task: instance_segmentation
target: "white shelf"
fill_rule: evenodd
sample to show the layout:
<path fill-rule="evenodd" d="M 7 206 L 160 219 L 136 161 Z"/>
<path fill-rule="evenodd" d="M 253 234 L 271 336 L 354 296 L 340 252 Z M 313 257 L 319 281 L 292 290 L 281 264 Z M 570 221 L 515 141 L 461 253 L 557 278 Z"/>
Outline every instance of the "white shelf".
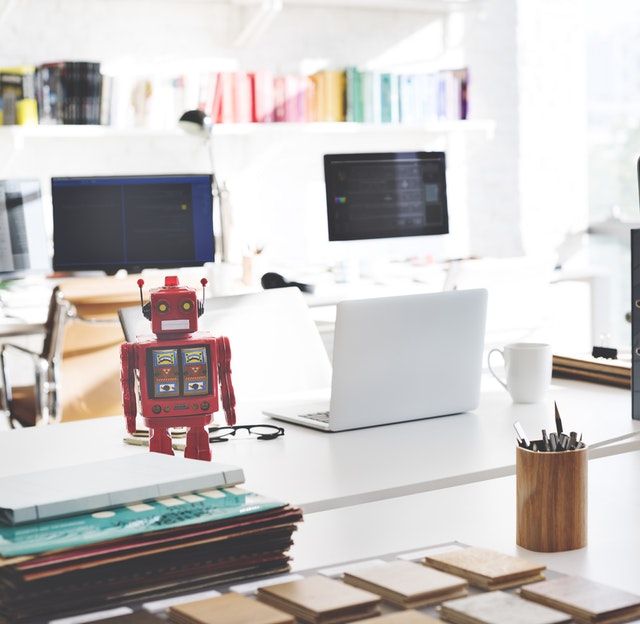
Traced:
<path fill-rule="evenodd" d="M 279 135 L 295 135 L 303 133 L 316 134 L 348 134 L 403 133 L 430 133 L 439 134 L 455 132 L 479 132 L 490 134 L 495 130 L 495 123 L 491 120 L 438 120 L 421 125 L 403 124 L 371 124 L 344 122 L 278 123 L 259 124 L 255 123 L 233 123 L 216 125 L 213 130 L 214 136 Z M 96 125 L 33 125 L 29 126 L 10 126 L 0 127 L 0 140 L 16 143 L 26 140 L 118 138 L 144 139 L 189 136 L 177 127 L 173 129 L 159 129 L 138 127 L 126 128 Z"/>

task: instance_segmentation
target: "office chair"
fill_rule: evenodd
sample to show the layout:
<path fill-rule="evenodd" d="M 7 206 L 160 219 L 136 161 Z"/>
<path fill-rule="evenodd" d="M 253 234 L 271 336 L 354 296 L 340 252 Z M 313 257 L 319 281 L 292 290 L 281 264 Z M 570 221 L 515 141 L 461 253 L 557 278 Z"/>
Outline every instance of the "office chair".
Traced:
<path fill-rule="evenodd" d="M 23 426 L 44 425 L 59 422 L 61 418 L 59 395 L 60 385 L 59 372 L 65 324 L 72 314 L 72 305 L 63 298 L 59 288 L 55 287 L 52 293 L 45 323 L 42 350 L 38 352 L 17 344 L 7 343 L 0 344 L 0 409 L 7 417 L 12 428 Z M 30 386 L 13 386 L 11 382 L 9 352 L 15 352 L 14 364 L 25 356 L 31 360 L 34 376 L 34 384 Z"/>

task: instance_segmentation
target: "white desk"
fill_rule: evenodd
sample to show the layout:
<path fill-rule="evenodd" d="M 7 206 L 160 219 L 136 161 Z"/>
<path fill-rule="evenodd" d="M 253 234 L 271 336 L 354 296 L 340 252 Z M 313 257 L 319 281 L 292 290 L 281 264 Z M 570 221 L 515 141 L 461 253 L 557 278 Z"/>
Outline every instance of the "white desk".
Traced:
<path fill-rule="evenodd" d="M 640 594 L 640 531 L 637 524 L 640 513 L 640 452 L 635 452 L 595 459 L 589 462 L 588 543 L 585 548 L 559 553 L 537 553 L 518 547 L 515 541 L 516 511 L 516 491 L 515 476 L 506 477 L 408 496 L 307 515 L 294 535 L 294 545 L 291 551 L 294 571 L 318 567 L 330 567 L 340 562 L 360 560 L 402 551 L 418 551 L 426 547 L 453 541 L 490 548 L 506 553 L 545 563 L 549 569 L 568 574 L 576 574 Z"/>
<path fill-rule="evenodd" d="M 554 382 L 548 402 L 538 405 L 514 405 L 495 379 L 485 376 L 481 404 L 476 412 L 382 427 L 328 434 L 293 425 L 285 425 L 286 435 L 274 440 L 238 439 L 213 445 L 214 461 L 243 466 L 247 488 L 302 507 L 306 514 L 361 503 L 449 487 L 514 474 L 515 470 L 515 434 L 512 423 L 519 420 L 532 439 L 544 428 L 553 429 L 553 399 L 557 401 L 566 429 L 581 431 L 587 444 L 640 432 L 640 422 L 631 420 L 630 391 L 571 381 Z M 0 432 L 0 475 L 15 474 L 30 468 L 36 469 L 94 461 L 131 453 L 150 452 L 144 448 L 125 445 L 122 441 L 125 431 L 125 417 L 110 417 L 40 428 Z M 260 414 L 261 404 L 238 405 L 238 422 L 247 424 L 270 420 Z M 640 436 L 593 451 L 594 455 L 609 454 L 640 447 Z"/>

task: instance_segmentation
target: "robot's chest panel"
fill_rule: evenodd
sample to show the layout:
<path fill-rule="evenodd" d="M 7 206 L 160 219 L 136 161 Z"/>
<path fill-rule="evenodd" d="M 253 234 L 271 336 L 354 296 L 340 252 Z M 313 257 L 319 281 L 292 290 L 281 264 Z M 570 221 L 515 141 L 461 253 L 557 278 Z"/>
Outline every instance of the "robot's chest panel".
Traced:
<path fill-rule="evenodd" d="M 209 345 L 154 347 L 147 350 L 148 389 L 150 397 L 159 399 L 164 398 L 191 397 L 206 395 L 211 392 L 210 357 Z"/>

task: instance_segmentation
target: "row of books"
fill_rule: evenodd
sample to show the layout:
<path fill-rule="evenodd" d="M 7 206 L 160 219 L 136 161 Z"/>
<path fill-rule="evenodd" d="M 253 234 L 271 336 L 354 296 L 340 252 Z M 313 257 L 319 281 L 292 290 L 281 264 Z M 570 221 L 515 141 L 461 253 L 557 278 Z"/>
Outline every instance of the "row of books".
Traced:
<path fill-rule="evenodd" d="M 468 113 L 468 69 L 444 70 L 438 72 L 409 74 L 371 71 L 365 71 L 351 67 L 344 70 L 323 70 L 311 75 L 275 75 L 268 71 L 248 72 L 222 72 L 210 74 L 202 86 L 199 108 L 211 116 L 216 123 L 333 122 L 420 124 L 438 120 L 465 120 Z"/>
<path fill-rule="evenodd" d="M 100 70 L 100 63 L 84 61 L 63 61 L 38 65 L 24 65 L 0 69 L 0 125 L 65 124 L 99 124 L 102 77 Z"/>
<path fill-rule="evenodd" d="M 62 61 L 35 65 L 0 68 L 0 125 L 49 124 L 89 124 L 144 125 L 153 121 L 149 108 L 169 118 L 167 126 L 186 109 L 198 108 L 211 116 L 215 123 L 342 122 L 381 124 L 387 123 L 419 125 L 437 120 L 464 120 L 468 113 L 468 72 L 466 68 L 428 73 L 397 73 L 362 70 L 352 67 L 342 70 L 323 70 L 310 75 L 289 74 L 281 75 L 268 71 L 226 71 L 178 76 L 168 82 L 165 78 L 142 78 L 132 83 L 130 78 L 104 75 L 99 62 L 81 61 Z M 176 105 L 183 110 L 172 110 Z"/>

